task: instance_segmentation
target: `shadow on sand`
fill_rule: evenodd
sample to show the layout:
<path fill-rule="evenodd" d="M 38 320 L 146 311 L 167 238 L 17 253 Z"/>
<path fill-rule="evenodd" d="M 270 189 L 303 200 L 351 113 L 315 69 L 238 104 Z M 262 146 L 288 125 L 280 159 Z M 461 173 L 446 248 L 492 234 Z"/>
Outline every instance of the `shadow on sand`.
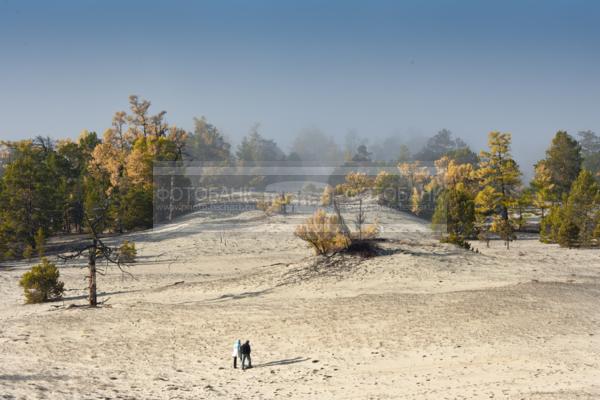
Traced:
<path fill-rule="evenodd" d="M 139 292 L 140 290 L 138 289 L 136 290 L 125 290 L 109 292 L 98 292 L 97 295 L 98 299 L 103 298 L 109 296 L 130 293 Z M 88 295 L 86 292 L 86 294 L 74 296 L 67 296 L 63 297 L 58 301 L 70 301 L 88 299 Z"/>
<path fill-rule="evenodd" d="M 53 381 L 65 379 L 67 377 L 64 375 L 55 376 L 49 375 L 38 374 L 22 375 L 18 375 L 15 374 L 11 375 L 0 375 L 0 381 L 20 382 L 31 381 Z M 12 398 L 11 396 L 6 398 Z"/>
<path fill-rule="evenodd" d="M 293 364 L 302 362 L 310 360 L 308 359 L 310 358 L 300 357 L 295 357 L 295 358 L 279 360 L 277 361 L 273 361 L 265 363 L 254 365 L 254 368 L 266 367 L 277 366 Z"/>
<path fill-rule="evenodd" d="M 207 300 L 215 302 L 217 301 L 232 300 L 238 300 L 246 298 L 257 297 L 268 293 L 273 289 L 264 289 L 264 290 L 252 292 L 245 292 L 238 294 L 226 294 L 213 299 Z"/>

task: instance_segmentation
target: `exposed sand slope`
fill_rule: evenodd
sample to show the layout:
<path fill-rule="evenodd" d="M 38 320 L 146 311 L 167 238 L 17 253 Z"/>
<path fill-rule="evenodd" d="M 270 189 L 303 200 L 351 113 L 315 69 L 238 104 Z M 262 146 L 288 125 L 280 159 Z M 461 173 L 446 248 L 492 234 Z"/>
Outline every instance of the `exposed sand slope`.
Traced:
<path fill-rule="evenodd" d="M 23 306 L 18 280 L 26 264 L 0 270 L 0 399 L 236 399 L 261 398 L 378 399 L 487 398 L 544 399 L 600 398 L 600 250 L 566 250 L 531 239 L 516 241 L 508 252 L 496 241 L 489 249 L 477 242 L 481 255 L 437 243 L 420 220 L 389 210 L 379 216 L 385 227 L 387 255 L 361 261 L 348 257 L 329 268 L 317 267 L 309 249 L 290 232 L 303 215 L 264 217 L 259 211 L 221 218 L 198 213 L 156 230 L 128 235 L 138 246 L 141 261 L 131 268 L 135 281 L 112 268 L 99 278 L 100 299 L 108 304 L 96 310 L 67 305 L 85 303 L 85 270 L 70 265 L 60 269 L 68 291 L 64 302 Z M 252 340 L 254 368 L 245 372 L 231 369 L 231 346 L 237 337 Z"/>

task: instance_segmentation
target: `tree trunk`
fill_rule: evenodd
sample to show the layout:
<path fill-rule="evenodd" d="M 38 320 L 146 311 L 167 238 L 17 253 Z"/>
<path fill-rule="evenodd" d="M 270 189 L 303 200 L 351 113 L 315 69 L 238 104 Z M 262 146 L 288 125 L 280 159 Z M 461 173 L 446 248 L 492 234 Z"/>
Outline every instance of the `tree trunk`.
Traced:
<path fill-rule="evenodd" d="M 89 271 L 89 277 L 88 275 L 89 283 L 89 296 L 88 298 L 90 307 L 97 307 L 97 300 L 96 277 L 96 262 L 97 240 L 93 238 L 93 245 L 89 252 L 89 265 L 88 263 Z"/>
<path fill-rule="evenodd" d="M 340 228 L 343 234 L 349 238 L 350 238 L 350 231 L 345 222 L 342 216 L 340 211 L 339 206 L 334 196 L 332 196 L 332 201 L 334 210 L 339 220 L 340 226 Z"/>
<path fill-rule="evenodd" d="M 170 186 L 169 205 L 169 211 L 168 220 L 172 222 L 173 214 L 173 210 L 174 196 L 173 192 L 174 188 L 174 172 L 173 172 L 170 177 Z"/>
<path fill-rule="evenodd" d="M 359 220 L 358 226 L 358 230 L 359 240 L 362 240 L 362 232 L 363 216 L 364 218 L 362 211 L 362 198 L 359 198 L 359 211 L 358 222 Z"/>

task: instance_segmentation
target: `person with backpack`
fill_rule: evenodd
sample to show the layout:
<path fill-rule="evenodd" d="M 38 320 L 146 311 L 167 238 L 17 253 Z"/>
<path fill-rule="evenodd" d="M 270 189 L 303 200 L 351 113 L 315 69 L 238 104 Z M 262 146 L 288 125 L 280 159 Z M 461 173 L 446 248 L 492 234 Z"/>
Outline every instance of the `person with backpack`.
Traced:
<path fill-rule="evenodd" d="M 241 341 L 239 338 L 238 340 L 234 342 L 232 355 L 233 357 L 233 368 L 236 369 L 237 367 L 237 359 L 239 358 L 241 362 L 242 358 L 241 349 Z"/>
<path fill-rule="evenodd" d="M 240 348 L 241 352 L 241 367 L 243 371 L 245 368 L 245 363 L 247 359 L 248 361 L 248 368 L 252 368 L 251 357 L 251 349 L 250 344 L 248 339 Z"/>

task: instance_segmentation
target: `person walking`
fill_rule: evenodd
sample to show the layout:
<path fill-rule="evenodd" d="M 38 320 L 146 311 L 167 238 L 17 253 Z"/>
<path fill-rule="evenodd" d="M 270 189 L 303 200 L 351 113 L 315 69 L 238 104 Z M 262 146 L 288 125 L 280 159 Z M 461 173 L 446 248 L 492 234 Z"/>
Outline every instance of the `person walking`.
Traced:
<path fill-rule="evenodd" d="M 233 368 L 236 369 L 237 367 L 237 359 L 240 358 L 240 362 L 242 360 L 241 347 L 241 340 L 239 339 L 234 342 L 232 355 L 233 357 Z"/>
<path fill-rule="evenodd" d="M 252 368 L 251 355 L 251 347 L 249 342 L 248 340 L 240 347 L 242 357 L 241 358 L 241 367 L 243 371 L 246 368 L 245 365 L 246 360 L 248 360 L 248 368 Z"/>

